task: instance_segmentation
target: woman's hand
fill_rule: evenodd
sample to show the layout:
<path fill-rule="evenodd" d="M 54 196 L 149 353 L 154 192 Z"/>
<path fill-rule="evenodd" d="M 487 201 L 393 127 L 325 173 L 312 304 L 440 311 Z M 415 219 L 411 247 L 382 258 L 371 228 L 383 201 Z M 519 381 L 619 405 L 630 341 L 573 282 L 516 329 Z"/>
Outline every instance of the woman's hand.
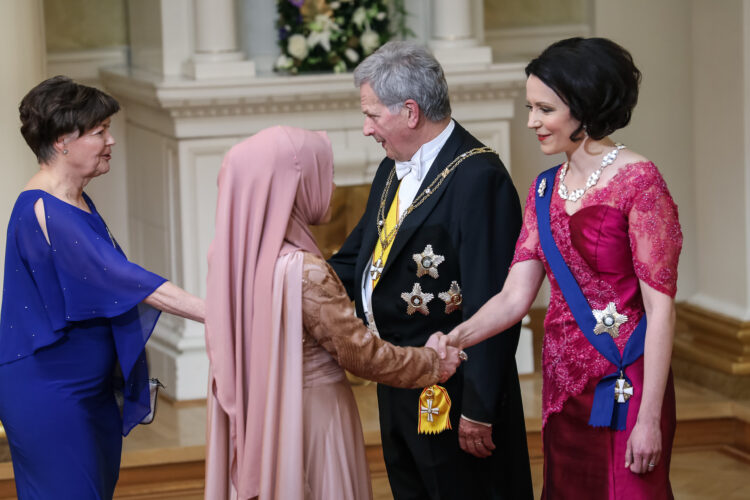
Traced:
<path fill-rule="evenodd" d="M 454 329 L 450 334 L 446 335 L 441 332 L 436 332 L 430 337 L 430 341 L 436 338 L 437 344 L 434 348 L 438 353 L 439 357 L 442 359 L 446 356 L 450 349 L 455 348 L 461 352 L 462 347 L 459 338 L 458 332 Z"/>
<path fill-rule="evenodd" d="M 438 348 L 438 344 L 445 335 L 439 332 L 437 332 L 432 334 L 425 345 L 425 346 L 434 350 L 439 353 L 439 370 L 440 382 L 442 383 L 448 380 L 456 371 L 462 360 L 460 356 L 460 349 L 449 346 L 442 347 L 442 356 Z"/>
<path fill-rule="evenodd" d="M 653 471 L 659 464 L 662 442 L 660 423 L 659 419 L 654 419 L 646 422 L 637 421 L 628 439 L 625 458 L 625 467 L 630 469 L 632 473 L 641 474 Z"/>

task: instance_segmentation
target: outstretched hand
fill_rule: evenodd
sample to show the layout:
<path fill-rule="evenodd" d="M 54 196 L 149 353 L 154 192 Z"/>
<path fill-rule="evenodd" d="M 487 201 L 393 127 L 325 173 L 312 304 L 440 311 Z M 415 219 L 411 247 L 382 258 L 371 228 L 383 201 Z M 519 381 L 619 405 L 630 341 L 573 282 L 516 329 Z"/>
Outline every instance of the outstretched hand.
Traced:
<path fill-rule="evenodd" d="M 446 335 L 441 332 L 435 332 L 430 338 L 427 345 L 429 346 L 429 342 L 435 338 L 437 342 L 437 346 L 433 348 L 437 351 L 440 358 L 442 359 L 446 357 L 450 349 L 456 348 L 461 352 L 462 345 L 461 347 L 457 334 L 453 333 Z"/>
<path fill-rule="evenodd" d="M 442 383 L 448 380 L 455 372 L 462 361 L 459 355 L 461 351 L 455 347 L 449 346 L 442 347 L 442 355 L 441 353 L 439 345 L 441 338 L 446 336 L 439 332 L 436 332 L 430 336 L 425 346 L 434 350 L 439 353 L 439 370 L 440 382 Z"/>

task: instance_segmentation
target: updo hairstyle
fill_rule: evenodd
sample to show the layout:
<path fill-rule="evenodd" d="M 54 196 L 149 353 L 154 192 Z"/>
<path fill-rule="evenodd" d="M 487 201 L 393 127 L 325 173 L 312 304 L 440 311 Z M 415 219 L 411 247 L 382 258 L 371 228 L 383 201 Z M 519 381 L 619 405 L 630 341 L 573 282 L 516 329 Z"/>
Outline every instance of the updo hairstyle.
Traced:
<path fill-rule="evenodd" d="M 583 138 L 581 132 L 585 131 L 592 139 L 599 140 L 628 124 L 637 101 L 641 75 L 628 51 L 613 41 L 603 38 L 584 38 L 576 37 L 559 41 L 551 45 L 525 67 L 526 76 L 534 75 L 550 88 L 568 105 L 572 117 L 582 123 L 571 135 L 570 139 L 575 142 Z"/>
<path fill-rule="evenodd" d="M 111 96 L 95 88 L 79 84 L 65 76 L 55 76 L 42 82 L 28 92 L 21 102 L 19 108 L 22 135 L 40 163 L 47 163 L 55 157 L 54 144 L 60 136 L 75 132 L 81 134 L 95 127 L 120 109 L 119 103 Z"/>

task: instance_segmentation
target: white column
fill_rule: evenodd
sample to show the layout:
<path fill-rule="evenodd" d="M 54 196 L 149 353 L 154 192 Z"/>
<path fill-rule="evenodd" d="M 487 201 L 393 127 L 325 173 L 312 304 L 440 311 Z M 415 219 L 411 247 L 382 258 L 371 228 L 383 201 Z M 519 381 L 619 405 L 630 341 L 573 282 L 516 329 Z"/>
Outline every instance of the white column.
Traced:
<path fill-rule="evenodd" d="M 278 32 L 276 27 L 277 11 L 277 4 L 268 0 L 238 0 L 238 18 L 240 22 L 238 26 L 238 32 L 239 47 L 254 64 L 257 75 L 268 75 L 273 74 L 273 68 L 281 51 L 278 45 Z"/>
<path fill-rule="evenodd" d="M 238 48 L 237 37 L 235 4 L 234 0 L 194 0 L 195 14 L 195 53 L 192 60 L 187 69 L 189 75 L 196 79 L 246 77 L 255 75 L 254 64 L 250 61 L 245 60 L 245 56 Z"/>
<path fill-rule="evenodd" d="M 22 137 L 19 130 L 18 105 L 25 94 L 45 78 L 45 44 L 42 0 L 2 2 L 2 16 L 0 16 L 0 64 L 3 69 L 4 74 L 0 82 L 0 149 L 3 153 L 3 181 L 0 185 L 0 251 L 6 247 L 6 226 L 15 200 L 27 181 L 39 168 L 34 156 Z M 4 255 L 4 249 L 0 257 L 0 280 L 2 280 L 4 266 L 2 261 Z"/>
<path fill-rule="evenodd" d="M 484 5 L 473 0 L 432 0 L 433 11 L 432 28 L 432 36 L 429 44 L 435 55 L 443 65 L 489 64 L 493 61 L 490 47 L 478 45 L 481 34 L 477 33 L 476 20 L 483 18 L 477 10 L 482 9 Z"/>

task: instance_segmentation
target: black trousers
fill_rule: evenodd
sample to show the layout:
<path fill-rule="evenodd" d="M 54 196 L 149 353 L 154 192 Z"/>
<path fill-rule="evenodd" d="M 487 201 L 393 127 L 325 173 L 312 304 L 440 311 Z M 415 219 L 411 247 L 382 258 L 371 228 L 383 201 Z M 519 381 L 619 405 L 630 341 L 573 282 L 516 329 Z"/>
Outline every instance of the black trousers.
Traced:
<path fill-rule="evenodd" d="M 377 388 L 382 446 L 390 485 L 395 500 L 433 500 L 504 499 L 521 500 L 532 499 L 533 495 L 524 423 L 522 417 L 511 430 L 505 425 L 493 425 L 493 440 L 497 448 L 489 458 L 477 458 L 461 450 L 458 441 L 458 426 L 460 417 L 461 381 L 457 376 L 445 383 L 452 402 L 450 417 L 452 428 L 439 434 L 417 434 L 418 400 L 422 389 L 400 389 L 382 385 Z M 517 398 L 520 405 L 520 390 Z"/>

